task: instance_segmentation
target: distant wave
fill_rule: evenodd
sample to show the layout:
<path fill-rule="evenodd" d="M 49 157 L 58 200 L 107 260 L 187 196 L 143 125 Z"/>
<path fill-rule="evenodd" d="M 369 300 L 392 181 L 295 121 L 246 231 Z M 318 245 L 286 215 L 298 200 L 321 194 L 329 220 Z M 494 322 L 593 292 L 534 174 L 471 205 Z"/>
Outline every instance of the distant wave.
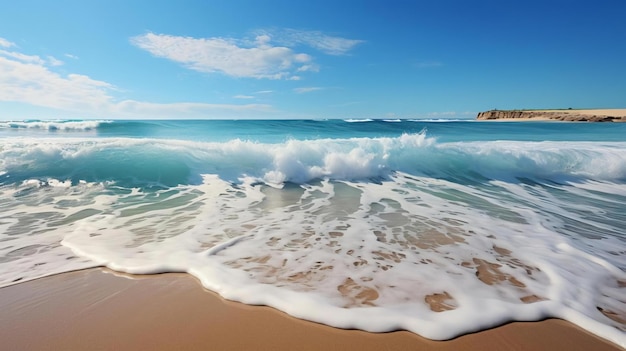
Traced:
<path fill-rule="evenodd" d="M 0 129 L 37 129 L 53 131 L 84 131 L 96 129 L 103 124 L 113 123 L 109 120 L 90 120 L 88 121 L 78 120 L 25 120 L 23 121 L 0 121 Z"/>
<path fill-rule="evenodd" d="M 406 121 L 411 122 L 473 122 L 477 120 L 471 119 L 449 119 L 441 118 L 439 119 L 435 118 L 433 119 L 409 119 Z"/>
<path fill-rule="evenodd" d="M 369 122 L 382 122 L 391 123 L 412 122 L 473 122 L 477 120 L 471 119 L 458 119 L 436 118 L 425 118 L 423 119 L 346 119 L 342 121 L 350 123 Z"/>
<path fill-rule="evenodd" d="M 372 119 L 346 119 L 343 121 L 350 123 L 369 122 L 371 122 L 374 120 Z"/>

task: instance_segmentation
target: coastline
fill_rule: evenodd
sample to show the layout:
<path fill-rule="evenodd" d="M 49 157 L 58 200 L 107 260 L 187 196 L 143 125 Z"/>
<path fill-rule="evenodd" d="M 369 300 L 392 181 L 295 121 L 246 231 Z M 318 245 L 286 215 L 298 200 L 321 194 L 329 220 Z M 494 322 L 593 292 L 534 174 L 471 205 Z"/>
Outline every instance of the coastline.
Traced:
<path fill-rule="evenodd" d="M 228 350 L 254 349 L 259 350 L 297 350 L 344 349 L 364 351 L 387 349 L 402 350 L 415 349 L 452 350 L 491 350 L 514 349 L 549 350 L 558 349 L 581 350 L 622 350 L 619 346 L 599 338 L 572 324 L 561 320 L 551 319 L 538 322 L 516 322 L 476 333 L 464 335 L 448 341 L 432 341 L 406 331 L 383 333 L 371 333 L 355 330 L 342 330 L 294 318 L 274 309 L 263 306 L 251 306 L 225 300 L 205 289 L 189 274 L 173 273 L 150 276 L 131 276 L 119 274 L 109 270 L 97 268 L 61 274 L 0 288 L 0 307 L 3 312 L 0 318 L 0 338 L 8 349 L 50 350 L 67 349 L 169 350 L 174 349 L 197 350 L 211 349 Z"/>
<path fill-rule="evenodd" d="M 562 121 L 585 122 L 626 122 L 626 109 L 565 109 L 561 110 L 493 110 L 481 112 L 477 114 L 476 120 L 489 121 Z"/>

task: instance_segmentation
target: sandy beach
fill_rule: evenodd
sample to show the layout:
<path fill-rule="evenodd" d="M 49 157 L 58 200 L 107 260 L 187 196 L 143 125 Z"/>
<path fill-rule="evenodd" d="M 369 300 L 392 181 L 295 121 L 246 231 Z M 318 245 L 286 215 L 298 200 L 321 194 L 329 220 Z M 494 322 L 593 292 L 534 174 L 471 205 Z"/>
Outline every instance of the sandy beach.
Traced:
<path fill-rule="evenodd" d="M 617 345 L 607 342 L 565 321 L 551 319 L 539 322 L 515 322 L 489 330 L 462 336 L 449 341 L 440 342 L 428 340 L 406 331 L 376 334 L 353 330 L 342 330 L 293 318 L 274 309 L 262 306 L 250 306 L 225 300 L 201 287 L 194 278 L 186 274 L 164 274 L 153 276 L 123 276 L 104 269 L 92 269 L 58 275 L 18 284 L 0 289 L 0 302 L 3 313 L 0 319 L 0 338 L 6 350 L 289 350 L 542 350 L 621 350 Z"/>

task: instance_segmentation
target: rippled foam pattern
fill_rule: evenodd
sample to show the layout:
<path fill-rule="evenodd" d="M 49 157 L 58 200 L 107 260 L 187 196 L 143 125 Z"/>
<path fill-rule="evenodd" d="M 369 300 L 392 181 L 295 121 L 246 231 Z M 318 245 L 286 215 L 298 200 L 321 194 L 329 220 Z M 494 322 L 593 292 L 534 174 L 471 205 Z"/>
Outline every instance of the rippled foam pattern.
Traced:
<path fill-rule="evenodd" d="M 339 327 L 378 331 L 405 329 L 433 339 L 445 339 L 515 320 L 536 320 L 548 317 L 563 318 L 624 347 L 626 336 L 626 142 L 577 141 L 439 141 L 423 132 L 393 136 L 293 139 L 275 143 L 234 139 L 221 142 L 128 137 L 22 136 L 2 139 L 0 155 L 0 284 L 6 285 L 68 270 L 102 266 L 129 273 L 187 272 L 197 277 L 205 287 L 235 301 L 273 306 L 291 315 Z"/>

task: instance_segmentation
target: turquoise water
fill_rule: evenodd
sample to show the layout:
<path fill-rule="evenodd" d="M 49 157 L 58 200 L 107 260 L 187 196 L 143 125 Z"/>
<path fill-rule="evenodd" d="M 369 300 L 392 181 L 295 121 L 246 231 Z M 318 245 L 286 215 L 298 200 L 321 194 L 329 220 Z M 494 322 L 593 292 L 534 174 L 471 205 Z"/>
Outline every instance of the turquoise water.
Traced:
<path fill-rule="evenodd" d="M 395 171 L 459 179 L 481 175 L 491 178 L 539 177 L 553 180 L 578 179 L 624 179 L 624 165 L 610 157 L 605 165 L 595 165 L 608 153 L 619 153 L 626 139 L 626 124 L 528 122 L 524 123 L 502 123 L 463 121 L 442 122 L 365 120 L 349 122 L 341 120 L 293 121 L 54 121 L 0 122 L 0 137 L 14 144 L 15 150 L 3 149 L 3 174 L 0 178 L 1 184 L 46 178 L 94 181 L 136 182 L 141 186 L 151 183 L 161 183 L 167 186 L 199 182 L 201 174 L 219 174 L 231 182 L 244 175 L 262 178 L 276 167 L 276 158 L 290 156 L 299 169 L 277 170 L 285 175 L 283 181 L 304 182 L 320 177 L 355 180 L 389 176 Z M 357 151 L 372 156 L 365 169 L 338 166 L 336 178 L 329 169 L 317 174 L 310 169 L 323 166 L 324 158 Z M 421 138 L 417 146 L 409 139 Z"/>
<path fill-rule="evenodd" d="M 272 306 L 298 317 L 339 327 L 378 331 L 405 329 L 433 339 L 444 339 L 514 320 L 538 320 L 549 316 L 563 318 L 623 346 L 625 338 L 626 300 L 626 123 L 507 122 L 378 120 L 240 121 L 24 121 L 0 122 L 0 285 L 7 285 L 65 271 L 101 265 L 131 273 L 187 272 L 199 278 L 204 286 L 231 300 Z"/>
<path fill-rule="evenodd" d="M 51 137 L 108 137 L 151 138 L 214 142 L 222 142 L 235 139 L 272 143 L 283 142 L 290 139 L 306 140 L 326 138 L 383 137 L 396 137 L 402 134 L 414 134 L 426 130 L 429 136 L 435 138 L 440 142 L 513 140 L 518 141 L 626 141 L 626 125 L 618 123 L 562 123 L 556 122 L 490 123 L 462 120 L 438 120 L 434 121 L 414 120 L 229 120 L 194 120 L 178 121 L 164 120 L 142 121 L 34 121 L 0 121 L 0 137 L 26 136 Z"/>

